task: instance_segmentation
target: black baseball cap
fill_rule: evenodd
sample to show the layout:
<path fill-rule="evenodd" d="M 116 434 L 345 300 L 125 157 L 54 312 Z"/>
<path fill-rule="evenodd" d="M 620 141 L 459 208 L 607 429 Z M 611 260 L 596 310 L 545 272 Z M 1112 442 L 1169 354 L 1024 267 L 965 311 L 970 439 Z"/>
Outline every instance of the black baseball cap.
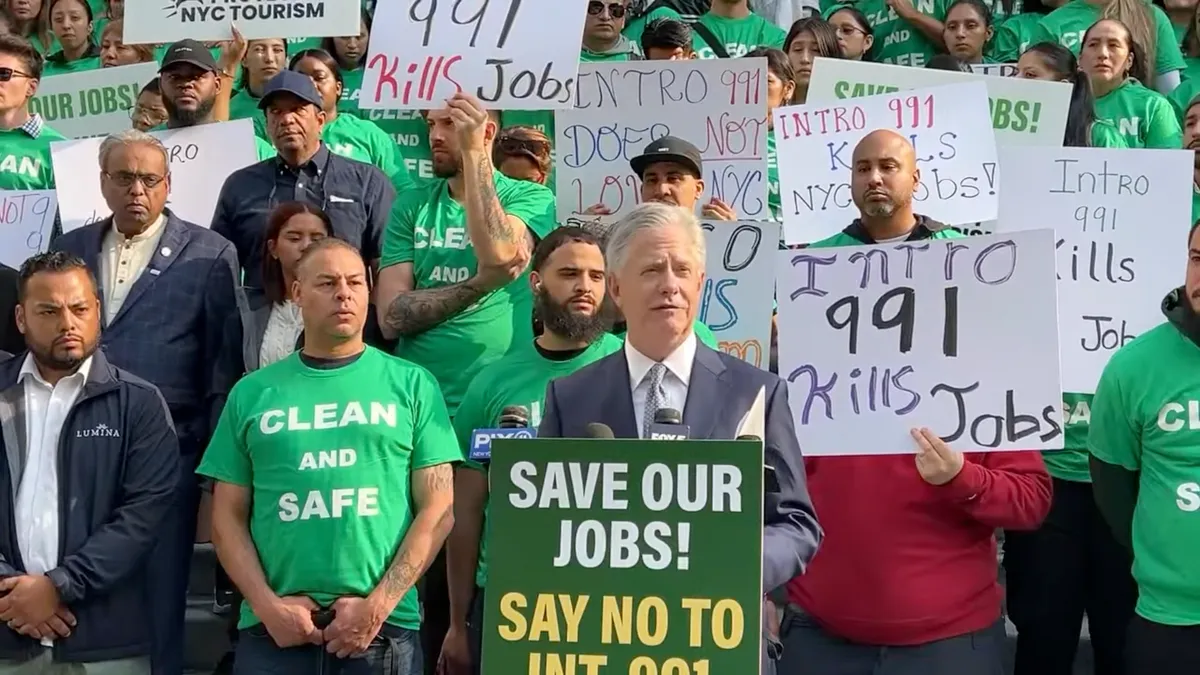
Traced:
<path fill-rule="evenodd" d="M 179 64 L 188 64 L 215 73 L 219 68 L 209 49 L 199 42 L 189 39 L 184 39 L 169 46 L 162 59 L 159 72 L 162 73 L 170 67 Z"/>
<path fill-rule="evenodd" d="M 694 145 L 680 138 L 671 136 L 664 136 L 646 146 L 642 154 L 631 159 L 630 165 L 635 174 L 642 178 L 646 169 L 652 164 L 662 162 L 676 163 L 689 169 L 700 179 L 703 175 L 701 153 Z"/>
<path fill-rule="evenodd" d="M 268 106 L 270 101 L 275 95 L 284 93 L 290 94 L 320 109 L 325 105 L 323 100 L 309 76 L 292 70 L 282 70 L 270 79 L 264 88 L 258 107 L 263 110 Z"/>

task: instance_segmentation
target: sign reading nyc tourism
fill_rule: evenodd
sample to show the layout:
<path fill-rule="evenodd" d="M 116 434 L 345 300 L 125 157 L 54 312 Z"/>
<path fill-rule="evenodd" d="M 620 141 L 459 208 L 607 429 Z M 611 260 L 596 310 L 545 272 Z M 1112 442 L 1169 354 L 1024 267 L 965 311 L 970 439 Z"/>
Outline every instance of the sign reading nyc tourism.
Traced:
<path fill-rule="evenodd" d="M 357 35 L 359 31 L 360 9 L 358 0 L 126 0 L 124 43 L 132 44 L 168 43 L 187 38 L 204 41 L 231 40 L 231 25 L 235 23 L 246 39 L 309 37 Z"/>

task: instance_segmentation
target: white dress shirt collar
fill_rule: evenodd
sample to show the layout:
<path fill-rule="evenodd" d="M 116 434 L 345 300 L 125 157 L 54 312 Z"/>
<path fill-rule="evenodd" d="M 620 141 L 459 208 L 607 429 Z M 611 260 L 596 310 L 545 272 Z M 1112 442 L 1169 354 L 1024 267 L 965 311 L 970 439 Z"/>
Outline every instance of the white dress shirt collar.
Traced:
<path fill-rule="evenodd" d="M 694 332 L 689 332 L 687 338 L 662 362 L 668 372 L 675 376 L 685 387 L 689 385 L 697 347 L 697 342 Z M 631 390 L 639 385 L 656 362 L 638 351 L 630 342 L 627 335 L 624 347 L 628 367 Z"/>
<path fill-rule="evenodd" d="M 27 352 L 18 376 L 18 382 L 24 382 L 27 377 L 32 377 L 38 383 L 53 390 L 53 386 L 43 378 L 38 370 L 32 354 Z M 64 379 L 77 377 L 85 382 L 89 375 L 93 360 L 90 356 L 82 362 L 76 372 Z"/>

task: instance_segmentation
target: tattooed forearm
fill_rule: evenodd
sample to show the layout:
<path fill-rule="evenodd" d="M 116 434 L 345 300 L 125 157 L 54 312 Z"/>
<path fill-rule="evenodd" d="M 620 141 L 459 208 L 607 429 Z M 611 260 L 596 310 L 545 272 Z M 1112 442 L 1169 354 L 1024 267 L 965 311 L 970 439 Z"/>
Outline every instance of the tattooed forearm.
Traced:
<path fill-rule="evenodd" d="M 416 516 L 405 535 L 398 551 L 380 583 L 376 586 L 375 594 L 383 596 L 390 607 L 394 607 L 425 571 L 448 535 L 453 526 L 453 467 L 449 464 L 443 464 L 413 472 L 413 497 L 417 507 Z"/>
<path fill-rule="evenodd" d="M 447 286 L 429 289 L 415 290 L 400 293 L 390 304 L 383 320 L 388 329 L 402 336 L 412 336 L 430 330 L 465 310 L 485 295 L 484 290 L 470 280 Z"/>
<path fill-rule="evenodd" d="M 410 552 L 402 551 L 396 557 L 386 572 L 380 586 L 388 598 L 402 598 L 415 583 L 428 565 L 428 561 L 422 561 L 418 564 L 410 558 Z"/>
<path fill-rule="evenodd" d="M 487 234 L 491 240 L 506 244 L 518 243 L 517 234 L 509 221 L 500 204 L 494 183 L 494 169 L 489 157 L 485 155 L 478 160 L 476 167 L 477 174 L 476 178 L 480 211 L 483 218 Z"/>

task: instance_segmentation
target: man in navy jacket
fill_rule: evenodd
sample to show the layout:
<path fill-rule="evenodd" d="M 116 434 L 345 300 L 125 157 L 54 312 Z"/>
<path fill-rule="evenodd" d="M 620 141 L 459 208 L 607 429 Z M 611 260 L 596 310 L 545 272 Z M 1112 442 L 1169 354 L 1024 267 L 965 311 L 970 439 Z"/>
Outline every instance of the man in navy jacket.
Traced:
<path fill-rule="evenodd" d="M 180 470 L 178 442 L 162 397 L 152 385 L 109 364 L 97 347 L 100 333 L 100 304 L 96 282 L 81 259 L 57 251 L 27 259 L 20 273 L 16 319 L 29 351 L 0 363 L 0 510 L 0 629 L 0 672 L 45 672 L 58 663 L 104 664 L 108 672 L 130 675 L 149 673 L 151 619 L 144 592 L 145 564 L 161 523 L 172 504 Z"/>

